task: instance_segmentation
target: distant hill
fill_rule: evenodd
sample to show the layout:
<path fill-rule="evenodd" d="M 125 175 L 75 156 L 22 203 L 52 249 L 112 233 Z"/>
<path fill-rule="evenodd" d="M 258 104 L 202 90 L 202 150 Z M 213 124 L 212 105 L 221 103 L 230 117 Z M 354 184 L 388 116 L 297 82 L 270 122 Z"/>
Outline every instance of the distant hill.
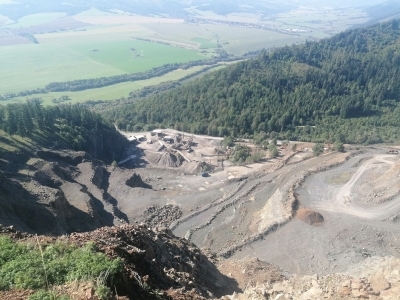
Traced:
<path fill-rule="evenodd" d="M 392 19 L 399 18 L 400 16 L 400 1 L 398 0 L 391 0 L 366 8 L 365 10 L 371 18 L 368 22 L 362 25 L 365 26 L 369 26 L 376 23 L 380 22 L 389 21 Z"/>
<path fill-rule="evenodd" d="M 324 0 L 317 3 L 313 1 L 289 1 L 285 2 L 272 0 L 264 0 L 260 1 L 252 0 L 235 0 L 231 1 L 225 0 L 206 1 L 202 0 L 165 0 L 161 1 L 153 0 L 144 1 L 136 0 L 104 0 L 100 1 L 92 0 L 71 0 L 67 1 L 57 0 L 46 1 L 24 0 L 19 0 L 12 3 L 4 4 L 0 4 L 0 14 L 8 17 L 13 20 L 17 20 L 22 17 L 32 14 L 50 12 L 66 12 L 70 16 L 89 9 L 93 7 L 103 11 L 118 10 L 130 13 L 142 15 L 166 15 L 176 17 L 185 17 L 190 15 L 187 9 L 191 7 L 195 7 L 200 10 L 204 10 L 211 11 L 220 15 L 225 15 L 231 13 L 247 13 L 268 16 L 279 13 L 287 12 L 300 6 L 315 5 L 335 7 L 359 7 L 374 5 L 383 1 L 377 0 L 354 0 L 349 6 L 349 1 L 340 0 L 335 2 Z"/>
<path fill-rule="evenodd" d="M 393 21 L 365 28 L 346 31 L 331 38 L 315 42 L 308 42 L 303 45 L 287 46 L 271 52 L 263 52 L 257 58 L 242 62 L 213 73 L 177 89 L 151 97 L 133 104 L 120 106 L 105 112 L 105 116 L 123 128 L 129 125 L 135 129 L 148 128 L 152 126 L 166 126 L 189 132 L 223 136 L 252 136 L 262 131 L 269 133 L 271 137 L 279 137 L 289 139 L 324 141 L 338 140 L 351 143 L 372 143 L 396 141 L 400 140 L 399 128 L 400 98 L 400 38 L 399 21 Z"/>

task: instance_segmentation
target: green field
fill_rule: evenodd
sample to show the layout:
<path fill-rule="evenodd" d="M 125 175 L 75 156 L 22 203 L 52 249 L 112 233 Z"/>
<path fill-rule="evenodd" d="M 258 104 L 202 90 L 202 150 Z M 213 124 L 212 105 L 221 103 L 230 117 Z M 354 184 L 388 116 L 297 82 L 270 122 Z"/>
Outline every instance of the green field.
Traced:
<path fill-rule="evenodd" d="M 215 48 L 217 47 L 217 43 L 211 40 L 202 38 L 194 38 L 193 41 L 200 44 L 200 49 L 204 49 Z"/>
<path fill-rule="evenodd" d="M 55 43 L 34 44 L 0 47 L 0 56 L 2 60 L 2 66 L 0 70 L 1 94 L 44 87 L 48 83 L 56 81 L 66 81 L 78 79 L 93 78 L 145 71 L 169 63 L 179 63 L 202 59 L 206 57 L 194 51 L 156 43 L 135 40 L 99 43 L 75 44 L 64 45 Z M 98 52 L 91 52 L 96 48 Z"/>
<path fill-rule="evenodd" d="M 57 99 L 63 96 L 68 96 L 71 100 L 64 102 L 67 103 L 81 103 L 90 100 L 112 100 L 124 97 L 128 97 L 130 92 L 140 89 L 144 87 L 153 86 L 164 82 L 177 80 L 187 75 L 198 71 L 204 68 L 203 66 L 197 66 L 186 70 L 181 70 L 181 69 L 173 71 L 160 77 L 155 77 L 150 79 L 133 82 L 127 82 L 104 87 L 74 92 L 54 92 L 43 94 L 38 94 L 27 97 L 18 97 L 4 101 L 0 101 L 0 104 L 4 105 L 12 103 L 24 103 L 27 98 L 37 97 L 42 98 L 44 105 L 55 105 L 51 100 L 55 98 Z M 225 66 L 216 66 L 215 71 Z"/>
<path fill-rule="evenodd" d="M 103 65 L 91 59 L 86 56 L 61 45 L 53 44 L 28 44 L 26 45 L 18 45 L 14 46 L 0 47 L 0 56 L 2 59 L 2 65 L 0 69 L 0 81 L 1 83 L 0 94 L 15 92 L 43 87 L 47 84 L 53 81 L 65 81 L 77 79 L 116 75 L 123 72 L 109 65 Z"/>
<path fill-rule="evenodd" d="M 64 13 L 40 13 L 38 14 L 34 14 L 26 16 L 20 19 L 16 23 L 5 26 L 5 27 L 10 28 L 21 28 L 39 25 L 49 22 L 62 17 L 66 16 L 66 14 Z"/>
<path fill-rule="evenodd" d="M 203 59 L 205 57 L 194 51 L 167 45 L 131 39 L 133 40 L 101 43 L 93 43 L 69 47 L 70 49 L 83 55 L 105 66 L 111 66 L 123 72 L 131 73 L 142 72 L 168 63 L 177 62 L 181 63 Z M 92 51 L 96 49 L 96 53 Z"/>

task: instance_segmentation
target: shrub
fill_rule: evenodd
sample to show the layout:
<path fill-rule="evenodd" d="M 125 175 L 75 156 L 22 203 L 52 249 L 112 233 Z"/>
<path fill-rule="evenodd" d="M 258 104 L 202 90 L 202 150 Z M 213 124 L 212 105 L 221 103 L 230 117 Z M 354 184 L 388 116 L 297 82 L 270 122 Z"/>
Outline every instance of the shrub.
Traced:
<path fill-rule="evenodd" d="M 40 290 L 30 296 L 29 296 L 28 300 L 68 300 L 71 299 L 67 296 L 63 295 L 60 296 L 55 293 L 50 291 Z"/>
<path fill-rule="evenodd" d="M 324 152 L 324 145 L 322 143 L 318 143 L 314 145 L 312 149 L 313 151 L 314 156 L 318 156 Z"/>
<path fill-rule="evenodd" d="M 269 152 L 269 156 L 270 158 L 274 158 L 278 156 L 279 155 L 279 151 L 274 143 L 272 143 L 268 146 Z"/>
<path fill-rule="evenodd" d="M 106 272 L 111 280 L 118 272 L 122 271 L 122 264 L 121 260 L 110 260 L 103 254 L 98 252 L 94 244 L 88 244 L 83 247 L 78 247 L 74 245 L 60 242 L 48 246 L 43 249 L 43 260 L 39 249 L 29 245 L 18 244 L 7 238 L 0 237 L 0 290 L 13 288 L 22 289 L 40 289 L 47 288 L 47 285 L 59 285 L 76 280 L 84 280 L 82 281 L 94 280 Z"/>

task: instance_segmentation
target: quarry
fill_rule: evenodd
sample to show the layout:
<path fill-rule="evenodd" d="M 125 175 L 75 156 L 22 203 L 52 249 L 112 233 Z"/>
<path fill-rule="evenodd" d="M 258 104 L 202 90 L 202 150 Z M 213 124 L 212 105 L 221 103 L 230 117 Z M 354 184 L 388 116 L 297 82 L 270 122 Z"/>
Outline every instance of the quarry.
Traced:
<path fill-rule="evenodd" d="M 225 293 L 213 291 L 214 297 L 234 293 L 233 299 L 271 299 L 264 295 L 278 295 L 279 291 L 273 289 L 273 282 L 280 282 L 285 293 L 289 290 L 297 291 L 283 299 L 308 299 L 331 298 L 344 288 L 343 283 L 355 278 L 365 285 L 365 293 L 372 286 L 368 276 L 361 273 L 367 271 L 366 263 L 373 264 L 378 271 L 390 259 L 397 260 L 400 250 L 399 219 L 400 163 L 396 146 L 345 146 L 345 152 L 332 151 L 327 144 L 322 155 L 314 157 L 311 143 L 291 142 L 285 146 L 278 140 L 279 156 L 269 159 L 267 151 L 258 163 L 238 165 L 229 160 L 229 147 L 223 147 L 221 138 L 195 135 L 169 130 L 145 133 L 124 133 L 131 142 L 117 164 L 107 165 L 82 152 L 45 149 L 39 151 L 23 167 L 19 166 L 18 176 L 2 181 L 2 190 L 9 192 L 3 196 L 1 223 L 21 231 L 57 235 L 73 232 L 86 232 L 100 227 L 129 224 L 144 226 L 155 232 L 163 230 L 198 247 L 215 258 L 213 262 L 223 275 L 238 281 L 238 288 Z M 24 195 L 26 200 L 7 204 L 4 200 Z M 325 282 L 332 276 L 340 276 L 337 287 Z M 367 295 L 383 299 L 394 299 L 391 294 L 385 298 L 376 291 Z M 300 282 L 305 290 L 300 294 L 293 285 Z M 314 288 L 309 298 L 300 298 L 309 288 Z M 254 150 L 256 146 L 248 140 L 239 140 Z M 332 288 L 333 294 L 320 290 L 320 286 Z M 347 297 L 354 297 L 350 282 Z M 400 276 L 390 273 L 389 281 Z M 29 201 L 30 197 L 36 197 L 38 201 Z"/>

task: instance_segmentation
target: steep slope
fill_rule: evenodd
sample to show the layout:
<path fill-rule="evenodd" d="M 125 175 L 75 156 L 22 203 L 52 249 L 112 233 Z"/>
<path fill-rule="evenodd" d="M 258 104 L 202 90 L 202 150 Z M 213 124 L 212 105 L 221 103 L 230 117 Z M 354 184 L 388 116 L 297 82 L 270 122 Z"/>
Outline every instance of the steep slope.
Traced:
<path fill-rule="evenodd" d="M 400 111 L 399 101 L 400 81 L 400 72 L 398 66 L 400 62 L 400 38 L 399 21 L 393 20 L 392 22 L 375 25 L 366 29 L 357 29 L 344 32 L 332 38 L 278 49 L 260 54 L 258 58 L 239 63 L 208 75 L 183 87 L 128 105 L 123 105 L 103 114 L 108 118 L 124 126 L 129 125 L 141 128 L 145 124 L 165 125 L 179 130 L 223 136 L 229 135 L 238 136 L 252 135 L 262 131 L 287 139 L 312 140 L 318 141 L 339 140 L 351 143 L 373 143 L 400 139 L 397 128 L 400 124 L 398 116 Z"/>
<path fill-rule="evenodd" d="M 119 227 L 106 227 L 87 233 L 74 233 L 67 237 L 51 238 L 44 236 L 35 237 L 31 235 L 19 232 L 14 229 L 0 226 L 0 237 L 5 234 L 15 240 L 29 244 L 40 244 L 44 253 L 43 263 L 48 266 L 48 272 L 52 272 L 56 265 L 51 261 L 58 255 L 49 256 L 53 248 L 61 249 L 67 245 L 75 245 L 82 249 L 91 243 L 96 247 L 91 247 L 94 251 L 103 253 L 113 261 L 120 260 L 122 265 L 113 276 L 112 280 L 106 276 L 104 280 L 116 297 L 105 297 L 101 299 L 209 299 L 231 294 L 240 291 L 235 280 L 220 273 L 212 261 L 198 248 L 193 244 L 181 238 L 176 237 L 168 230 L 150 229 L 143 225 L 136 226 L 126 225 Z M 8 258 L 5 254 L 0 262 L 0 297 L 7 295 L 7 291 L 2 292 L 5 272 L 3 268 L 6 264 Z M 72 279 L 64 284 L 64 289 L 51 288 L 60 293 L 71 292 L 65 286 L 76 284 L 76 280 Z M 39 264 L 37 268 L 37 280 L 45 286 L 45 276 Z M 95 299 L 93 290 L 89 289 L 89 297 L 87 292 L 83 297 L 76 296 L 70 299 Z M 9 271 L 12 266 L 7 266 Z M 26 299 L 26 295 L 20 299 Z M 92 261 L 97 261 L 94 257 Z"/>
<path fill-rule="evenodd" d="M 86 231 L 127 221 L 126 217 L 117 209 L 117 203 L 111 199 L 107 192 L 107 165 L 98 159 L 101 159 L 109 163 L 120 157 L 127 144 L 127 140 L 117 132 L 114 127 L 106 123 L 98 116 L 80 106 L 62 106 L 54 108 L 43 108 L 37 102 L 21 105 L 0 106 L 0 125 L 6 132 L 0 130 L 0 224 L 12 225 L 21 230 L 29 232 L 46 233 L 59 235 L 75 231 Z"/>

